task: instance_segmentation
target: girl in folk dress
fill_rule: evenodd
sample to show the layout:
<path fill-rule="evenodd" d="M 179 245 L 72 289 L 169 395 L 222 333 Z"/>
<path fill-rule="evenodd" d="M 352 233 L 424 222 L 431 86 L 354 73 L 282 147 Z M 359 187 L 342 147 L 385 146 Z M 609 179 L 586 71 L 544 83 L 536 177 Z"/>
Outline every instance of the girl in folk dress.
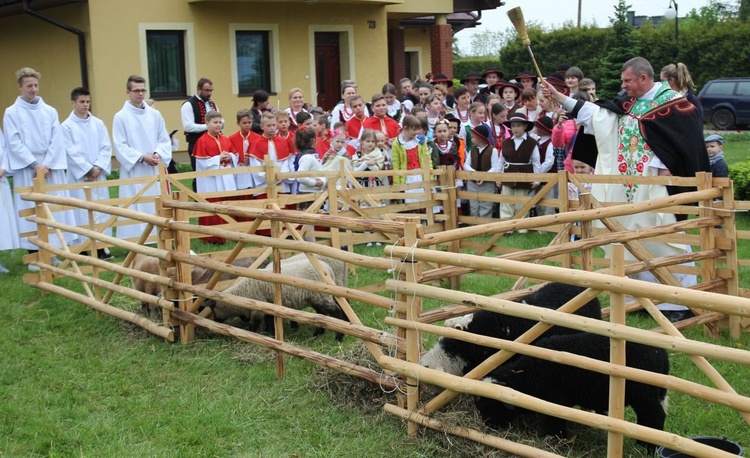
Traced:
<path fill-rule="evenodd" d="M 420 143 L 417 139 L 417 135 L 421 128 L 421 123 L 419 119 L 412 115 L 407 115 L 404 119 L 402 132 L 392 145 L 392 152 L 393 170 L 414 170 L 424 168 L 431 168 L 431 161 L 429 148 L 426 143 Z M 397 175 L 393 177 L 393 184 L 396 185 L 422 181 L 422 175 Z M 421 189 L 409 189 L 405 191 L 408 193 L 423 193 L 425 190 Z M 416 202 L 419 200 L 411 199 L 405 199 L 406 203 Z"/>
<path fill-rule="evenodd" d="M 398 92 L 394 84 L 388 83 L 383 86 L 382 90 L 387 106 L 387 116 L 399 123 L 401 122 L 403 118 L 408 112 L 398 99 Z"/>
<path fill-rule="evenodd" d="M 508 111 L 504 104 L 498 103 L 493 106 L 490 117 L 490 133 L 494 140 L 494 146 L 499 150 L 503 141 L 511 136 L 511 132 L 504 124 L 507 120 Z"/>
<path fill-rule="evenodd" d="M 373 130 L 366 130 L 362 133 L 361 140 L 361 150 L 352 157 L 352 165 L 355 171 L 378 170 L 382 170 L 385 162 L 385 155 L 383 151 L 377 148 L 377 132 Z M 377 186 L 383 185 L 378 177 L 364 177 L 358 179 L 359 183 L 364 187 Z"/>
<path fill-rule="evenodd" d="M 316 139 L 316 134 L 312 129 L 300 128 L 296 134 L 295 138 L 296 146 L 299 152 L 299 163 L 298 171 L 302 172 L 315 171 L 322 171 L 322 163 L 315 149 Z M 298 177 L 297 182 L 299 185 L 299 194 L 316 194 L 321 192 L 326 185 L 326 177 Z M 308 225 L 303 228 L 305 233 L 304 240 L 314 242 L 315 240 L 314 236 L 309 235 L 312 231 L 313 227 Z M 297 203 L 297 210 L 303 211 L 308 209 L 312 203 L 311 201 Z"/>

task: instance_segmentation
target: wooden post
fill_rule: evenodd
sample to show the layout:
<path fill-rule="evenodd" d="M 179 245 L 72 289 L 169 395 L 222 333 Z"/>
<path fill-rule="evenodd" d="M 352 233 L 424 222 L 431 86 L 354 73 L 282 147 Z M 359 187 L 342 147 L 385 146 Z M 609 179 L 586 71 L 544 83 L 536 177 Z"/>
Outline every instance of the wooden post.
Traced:
<path fill-rule="evenodd" d="M 739 266 L 736 225 L 735 216 L 735 204 L 733 190 L 733 182 L 730 180 L 729 185 L 723 188 L 723 206 L 726 211 L 721 212 L 723 232 L 725 239 L 731 241 L 731 248 L 725 249 L 726 255 L 726 262 L 727 268 L 731 270 L 731 274 L 727 280 L 727 294 L 736 297 L 740 297 L 739 274 Z M 729 315 L 728 322 L 730 337 L 736 340 L 741 339 L 742 331 L 741 318 L 736 315 Z"/>
<path fill-rule="evenodd" d="M 609 416 L 623 421 L 625 410 L 625 387 L 626 379 L 610 375 Z M 625 296 L 620 293 L 610 293 L 610 322 L 625 325 Z M 626 366 L 626 341 L 612 337 L 610 341 L 610 363 Z M 610 263 L 610 268 L 613 275 L 624 276 L 624 245 L 615 242 L 612 246 L 612 255 Z M 608 435 L 608 458 L 618 458 L 623 456 L 623 435 L 609 430 Z"/>
<path fill-rule="evenodd" d="M 330 216 L 338 216 L 339 210 L 338 196 L 339 192 L 336 185 L 339 183 L 344 193 L 347 187 L 345 164 L 344 161 L 339 161 L 339 174 L 332 184 L 330 179 L 328 182 L 329 197 L 328 204 L 328 212 Z M 342 248 L 341 241 L 341 230 L 335 227 L 330 227 L 331 246 L 340 249 Z M 348 245 L 352 245 L 351 240 L 351 232 L 349 229 L 347 232 L 349 239 Z M 349 251 L 353 253 L 353 248 Z"/>
<path fill-rule="evenodd" d="M 457 194 L 456 190 L 455 169 L 453 166 L 444 167 L 445 173 L 440 176 L 440 185 L 448 197 L 443 204 L 443 210 L 445 217 L 445 230 L 458 229 Z M 451 276 L 448 280 L 450 288 L 454 290 L 460 290 L 461 280 L 461 276 Z M 448 243 L 447 247 L 447 251 L 454 253 L 460 253 L 460 240 L 456 239 Z"/>
<path fill-rule="evenodd" d="M 557 176 L 558 186 L 558 190 L 559 214 L 563 214 L 570 211 L 568 197 L 568 172 L 564 170 L 558 170 Z M 563 257 L 562 266 L 566 268 L 571 268 L 572 266 L 571 255 Z M 563 240 L 567 241 L 570 240 L 570 226 L 564 226 L 561 232 L 563 232 Z"/>
<path fill-rule="evenodd" d="M 418 363 L 421 350 L 421 343 L 419 331 L 411 329 L 404 331 L 402 327 L 398 329 L 399 337 L 406 337 L 406 350 L 405 355 L 399 352 L 399 358 L 414 363 Z M 407 248 L 416 248 L 420 217 L 398 217 L 396 221 L 405 222 L 404 235 L 404 243 Z M 401 269 L 400 278 L 408 282 L 417 283 L 421 268 L 421 263 L 412 259 L 408 254 L 401 260 Z M 405 318 L 409 321 L 417 321 L 422 310 L 422 298 L 417 295 L 408 296 L 401 293 L 398 297 L 398 301 L 407 304 Z M 406 377 L 406 407 L 411 412 L 416 412 L 419 395 L 419 379 L 414 377 Z M 407 435 L 416 435 L 418 431 L 418 422 L 409 422 L 407 426 Z M 403 405 L 403 395 L 399 395 L 399 403 Z M 399 313 L 396 315 L 404 319 L 404 314 Z"/>
<path fill-rule="evenodd" d="M 90 256 L 98 260 L 98 245 L 97 240 L 89 237 Z M 90 209 L 87 212 L 89 230 L 96 231 L 96 224 L 94 211 Z M 84 186 L 83 188 L 85 199 L 88 201 L 92 201 L 91 186 Z M 95 264 L 92 265 L 94 279 L 95 278 L 100 279 L 101 269 Z M 97 302 L 101 302 L 101 289 L 95 285 L 94 288 L 94 296 Z M 101 313 L 98 309 L 95 314 L 99 318 L 101 317 Z"/>
<path fill-rule="evenodd" d="M 46 184 L 43 170 L 37 170 L 36 175 L 33 181 L 33 192 L 46 194 Z M 37 224 L 37 237 L 41 242 L 49 243 L 49 230 L 47 226 L 43 224 Z M 37 247 L 38 261 L 47 265 L 51 265 L 51 254 L 46 250 Z M 46 213 L 44 207 L 46 203 L 37 202 L 34 207 L 37 218 L 46 218 Z M 52 273 L 42 268 L 39 273 L 41 282 L 52 283 L 53 279 Z"/>
<path fill-rule="evenodd" d="M 279 341 L 284 341 L 283 318 L 274 315 L 275 339 Z M 285 372 L 284 351 L 276 351 L 277 369 L 277 377 L 280 379 L 284 378 Z M 279 248 L 273 247 L 273 271 L 276 275 L 282 273 L 281 268 L 281 254 Z M 278 239 L 281 235 L 281 221 L 272 218 L 271 223 L 271 235 L 273 239 Z M 282 307 L 282 285 L 274 281 L 274 304 Z M 274 208 L 274 203 L 267 203 L 266 208 L 270 210 Z"/>
<path fill-rule="evenodd" d="M 423 189 L 425 202 L 429 202 L 432 198 L 431 173 L 431 161 L 429 165 L 425 164 L 421 169 L 422 173 L 422 181 L 424 185 Z M 434 207 L 431 205 L 426 205 L 425 210 L 426 219 L 429 226 L 434 225 Z"/>
<path fill-rule="evenodd" d="M 177 230 L 174 236 L 175 251 L 185 254 L 189 254 L 191 249 L 190 242 L 190 232 Z M 175 268 L 177 281 L 188 284 L 192 284 L 192 266 L 186 263 L 176 261 Z M 180 340 L 182 344 L 187 344 L 195 340 L 195 325 L 180 320 Z M 192 295 L 183 291 L 179 291 L 177 295 L 179 310 L 188 311 L 192 310 Z M 177 209 L 174 212 L 174 217 L 176 221 L 189 221 L 189 211 L 185 210 Z M 174 198 L 183 202 L 187 201 L 188 197 L 186 193 L 176 192 Z"/>
<path fill-rule="evenodd" d="M 714 226 L 709 226 L 700 229 L 701 250 L 708 250 L 716 247 L 716 236 L 717 232 Z M 701 260 L 701 278 L 704 283 L 716 278 L 716 264 L 714 258 Z M 710 189 L 712 186 L 712 173 L 700 172 L 696 174 L 698 190 Z M 706 199 L 699 202 L 700 207 L 699 212 L 699 217 L 715 216 L 717 213 L 710 209 L 714 206 L 713 199 Z M 704 332 L 709 336 L 715 339 L 719 339 L 719 327 L 717 322 L 713 322 L 704 324 Z M 695 310 L 698 314 L 706 313 L 703 311 Z"/>
<path fill-rule="evenodd" d="M 581 251 L 581 270 L 588 271 L 594 271 L 593 249 L 589 248 L 586 248 Z M 581 224 L 581 239 L 584 240 L 591 238 L 593 234 L 592 223 L 591 221 L 583 221 Z M 579 197 L 579 201 L 584 210 L 588 210 L 591 209 L 590 193 L 581 193 Z M 572 253 L 568 254 L 568 258 L 572 257 Z"/>

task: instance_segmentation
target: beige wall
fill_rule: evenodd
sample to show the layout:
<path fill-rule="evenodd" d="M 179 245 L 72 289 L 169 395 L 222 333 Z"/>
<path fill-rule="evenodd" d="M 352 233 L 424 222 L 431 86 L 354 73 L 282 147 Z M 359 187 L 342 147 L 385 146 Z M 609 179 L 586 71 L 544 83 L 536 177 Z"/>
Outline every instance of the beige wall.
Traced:
<path fill-rule="evenodd" d="M 92 37 L 93 75 L 97 83 L 96 96 L 102 108 L 100 116 L 108 122 L 125 101 L 124 85 L 128 75 L 145 72 L 141 60 L 138 21 L 124 22 L 117 18 L 132 16 L 132 11 L 147 11 L 141 23 L 192 23 L 195 46 L 194 78 L 205 76 L 213 80 L 215 91 L 213 97 L 228 122 L 227 132 L 234 132 L 234 115 L 237 110 L 251 106 L 251 97 L 232 94 L 232 81 L 230 43 L 230 24 L 276 24 L 278 28 L 281 63 L 280 89 L 277 97 L 272 97 L 272 103 L 283 108 L 288 106 L 286 92 L 293 87 L 302 87 L 308 101 L 314 101 L 311 90 L 314 74 L 309 54 L 312 35 L 309 24 L 316 25 L 315 31 L 351 29 L 353 37 L 353 70 L 361 92 L 367 94 L 381 87 L 387 76 L 387 42 L 385 9 L 381 6 L 355 5 L 348 6 L 319 4 L 291 3 L 276 4 L 240 2 L 222 3 L 218 2 L 190 3 L 183 0 L 132 0 L 125 2 L 106 0 L 89 0 L 93 21 L 91 33 Z M 169 130 L 179 125 L 179 109 L 183 100 L 157 101 L 157 109 L 163 113 Z M 367 20 L 376 20 L 376 29 L 367 28 Z M 190 90 L 194 90 L 196 80 L 189 81 Z M 262 17 L 258 13 L 259 7 L 263 12 Z M 289 14 L 291 9 L 296 10 L 295 14 Z M 110 25 L 119 22 L 118 28 Z"/>
<path fill-rule="evenodd" d="M 89 52 L 89 76 L 95 114 L 111 127 L 112 118 L 125 102 L 125 81 L 130 74 L 144 74 L 146 70 L 142 57 L 139 24 L 189 24 L 193 29 L 194 52 L 188 65 L 188 82 L 191 95 L 198 78 L 204 76 L 213 80 L 215 89 L 213 97 L 228 122 L 227 133 L 234 132 L 234 115 L 237 110 L 251 106 L 251 97 L 232 95 L 232 80 L 230 42 L 230 24 L 274 24 L 278 27 L 280 57 L 280 89 L 271 102 L 283 108 L 288 105 L 286 94 L 290 87 L 302 87 L 308 101 L 315 101 L 312 93 L 314 74 L 310 54 L 313 31 L 338 31 L 350 34 L 352 69 L 361 93 L 367 98 L 379 90 L 388 78 L 387 32 L 385 7 L 381 4 L 333 5 L 329 4 L 225 2 L 206 2 L 190 3 L 185 0 L 89 0 L 88 4 L 80 4 L 44 10 L 43 13 L 85 31 Z M 42 73 L 41 94 L 48 103 L 58 109 L 62 121 L 70 111 L 68 96 L 71 88 L 80 84 L 77 37 L 31 17 L 15 16 L 0 19 L 0 34 L 4 47 L 0 73 L 7 82 L 0 86 L 0 95 L 6 107 L 11 104 L 18 93 L 13 76 L 16 69 L 22 66 L 32 66 Z M 168 130 L 180 126 L 179 109 L 184 100 L 157 101 L 156 108 L 164 115 Z M 376 23 L 374 30 L 367 27 L 370 20 Z M 31 39 L 28 30 L 34 30 L 35 36 Z M 183 147 L 185 137 L 179 136 Z M 92 19 L 89 29 L 87 16 Z"/>
<path fill-rule="evenodd" d="M 19 93 L 15 77 L 15 71 L 22 67 L 31 67 L 42 74 L 39 95 L 50 105 L 56 108 L 62 121 L 68 116 L 71 110 L 69 99 L 71 89 L 81 85 L 81 76 L 77 36 L 41 20 L 28 15 L 20 15 L 0 19 L 0 42 L 2 42 L 2 59 L 0 59 L 0 109 L 4 109 L 14 103 Z M 87 7 L 84 2 L 67 6 L 43 10 L 41 13 L 88 33 Z"/>
<path fill-rule="evenodd" d="M 405 50 L 408 51 L 415 49 L 419 49 L 421 52 L 421 76 L 431 71 L 431 59 L 430 36 L 430 30 L 428 26 L 424 28 L 406 28 L 404 32 Z M 414 77 L 414 75 L 409 75 L 410 79 Z"/>

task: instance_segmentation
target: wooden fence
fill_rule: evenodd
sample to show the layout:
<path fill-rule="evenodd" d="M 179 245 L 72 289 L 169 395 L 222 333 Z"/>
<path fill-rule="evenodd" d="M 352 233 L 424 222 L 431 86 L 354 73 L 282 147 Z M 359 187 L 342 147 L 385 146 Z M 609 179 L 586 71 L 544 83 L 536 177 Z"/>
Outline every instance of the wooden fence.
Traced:
<path fill-rule="evenodd" d="M 568 183 L 584 188 L 585 182 L 622 181 L 615 177 L 508 174 L 507 179 L 517 181 L 545 181 L 536 196 L 529 199 L 492 194 L 480 195 L 455 189 L 455 179 L 496 179 L 488 174 L 470 174 L 447 169 L 395 173 L 422 175 L 422 183 L 364 188 L 356 180 L 362 176 L 386 177 L 395 172 L 313 172 L 328 177 L 327 190 L 315 195 L 282 195 L 274 185 L 279 180 L 312 173 L 281 174 L 271 167 L 264 169 L 269 188 L 220 194 L 195 194 L 182 183 L 196 176 L 229 173 L 222 171 L 167 175 L 163 171 L 150 182 L 159 184 L 160 196 L 92 202 L 48 195 L 47 190 L 65 190 L 65 186 L 45 186 L 41 177 L 23 198 L 37 205 L 23 214 L 38 224 L 36 233 L 26 234 L 41 250 L 25 259 L 42 268 L 39 273 L 26 275 L 24 280 L 41 289 L 73 299 L 97 310 L 131 322 L 169 341 L 191 342 L 198 327 L 276 350 L 278 375 L 283 377 L 285 353 L 392 388 L 430 383 L 447 390 L 422 404 L 417 389 L 407 390 L 384 410 L 407 420 L 409 434 L 417 433 L 418 424 L 465 437 L 523 456 L 544 456 L 547 452 L 456 425 L 446 425 L 430 417 L 462 392 L 485 396 L 608 431 L 608 456 L 622 456 L 623 435 L 636 438 L 699 456 L 732 456 L 668 432 L 650 429 L 623 420 L 624 379 L 642 381 L 735 409 L 746 421 L 750 421 L 750 398 L 737 393 L 705 358 L 724 360 L 740 366 L 750 364 L 750 351 L 687 340 L 679 330 L 701 324 L 714 336 L 725 326 L 735 338 L 750 327 L 750 300 L 739 284 L 741 264 L 738 247 L 744 233 L 737 231 L 731 181 L 702 174 L 694 178 L 632 178 L 629 183 L 660 183 L 696 187 L 696 191 L 632 205 L 605 205 L 584 193 L 579 203 L 566 200 Z M 516 352 L 609 374 L 613 384 L 609 416 L 559 406 L 480 380 Z M 377 371 L 285 341 L 281 319 L 310 324 L 361 339 L 383 370 Z M 425 333 L 467 340 L 500 350 L 464 377 L 456 377 L 417 365 Z M 624 341 L 640 342 L 688 355 L 715 387 L 624 367 Z M 554 353 L 528 345 L 554 324 L 610 337 L 614 351 L 610 363 Z M 469 334 L 433 323 L 482 309 L 540 322 L 514 342 Z M 207 298 L 276 316 L 276 335 L 270 337 L 208 319 L 209 309 L 198 311 Z M 333 295 L 349 322 L 282 306 L 281 285 L 291 285 Z M 588 289 L 556 311 L 511 302 L 539 286 L 526 287 L 527 282 L 559 281 Z M 222 272 L 275 283 L 274 304 L 226 294 L 219 279 Z M 458 214 L 457 198 L 524 204 L 514 219 L 505 221 L 489 220 Z M 511 290 L 493 297 L 459 291 L 461 276 L 470 273 L 516 278 Z M 335 285 L 312 254 L 339 259 L 354 269 L 366 269 L 371 281 L 355 287 Z M 629 231 L 619 225 L 617 217 L 652 211 L 689 213 L 695 217 L 672 224 Z M 523 250 L 507 247 L 501 234 L 516 229 L 543 230 L 554 234 L 548 246 Z M 280 273 L 280 258 L 291 252 L 306 253 L 319 275 L 319 281 L 301 280 Z M 590 320 L 569 314 L 599 294 L 610 295 L 609 321 Z M 696 317 L 673 326 L 655 307 L 661 301 L 681 303 L 696 311 Z M 155 305 L 164 311 L 161 323 L 112 304 L 116 296 Z M 696 247 L 692 253 L 662 257 L 652 257 L 642 240 L 686 244 Z M 643 307 L 661 326 L 657 332 L 628 327 L 624 321 L 625 312 Z M 90 222 L 86 227 L 73 227 L 55 221 L 54 212 L 69 208 L 87 209 Z M 221 237 L 229 243 L 210 253 L 190 254 L 191 240 L 208 236 Z M 139 237 L 126 240 L 104 234 L 106 227 L 120 227 L 135 222 L 146 224 Z M 161 297 L 145 295 L 121 283 L 127 276 L 160 284 Z M 385 328 L 364 324 L 356 309 L 392 311 Z M 240 255 L 273 260 L 273 272 L 230 265 Z M 130 251 L 121 265 L 96 259 L 97 247 L 117 247 Z M 159 274 L 142 272 L 132 265 L 136 252 L 160 259 Z M 354 253 L 354 244 L 385 242 L 385 258 Z M 190 271 L 195 266 L 213 269 L 217 272 L 207 284 L 192 285 Z M 557 207 L 560 213 L 530 218 L 521 218 L 534 205 Z M 674 273 L 697 273 L 702 280 L 691 289 L 680 286 Z M 642 283 L 624 276 L 648 269 L 664 284 Z M 146 198 L 156 203 L 156 214 L 134 212 L 127 207 Z M 198 226 L 196 217 L 218 214 L 226 223 L 214 226 Z M 63 232 L 76 233 L 88 241 L 71 248 L 64 243 Z M 250 194 L 266 194 L 266 198 L 208 203 L 210 198 L 236 198 Z M 59 286 L 54 280 L 61 276 L 81 282 L 81 288 Z M 611 259 L 594 256 L 595 248 L 613 244 Z M 423 311 L 423 299 L 435 299 L 447 305 Z M 312 204 L 304 213 L 284 208 L 306 200 Z M 95 223 L 95 212 L 107 214 L 106 222 Z M 556 187 L 561 198 L 543 197 Z M 51 256 L 64 260 L 60 266 L 52 266 Z M 168 267 L 175 267 L 175 279 L 167 276 Z M 624 261 L 625 248 L 636 260 Z M 336 184 L 346 182 L 351 188 L 337 189 Z M 305 241 L 305 235 L 314 235 L 318 242 Z M 107 182 L 112 186 L 135 180 Z M 627 305 L 625 294 L 635 297 Z M 581 237 L 571 242 L 570 233 Z"/>

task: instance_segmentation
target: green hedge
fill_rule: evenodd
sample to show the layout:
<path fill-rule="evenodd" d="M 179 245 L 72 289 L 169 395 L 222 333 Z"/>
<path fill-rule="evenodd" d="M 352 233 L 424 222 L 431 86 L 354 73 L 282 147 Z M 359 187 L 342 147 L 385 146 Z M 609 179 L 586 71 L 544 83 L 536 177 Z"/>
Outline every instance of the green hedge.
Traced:
<path fill-rule="evenodd" d="M 499 59 L 495 58 L 479 57 L 475 57 L 473 58 L 464 58 L 455 60 L 453 64 L 454 79 L 457 80 L 456 82 L 461 79 L 467 74 L 472 71 L 482 74 L 486 69 L 493 68 L 501 69 Z"/>
<path fill-rule="evenodd" d="M 733 179 L 734 191 L 734 196 L 736 200 L 750 200 L 750 161 L 731 164 L 729 167 L 729 178 Z"/>

